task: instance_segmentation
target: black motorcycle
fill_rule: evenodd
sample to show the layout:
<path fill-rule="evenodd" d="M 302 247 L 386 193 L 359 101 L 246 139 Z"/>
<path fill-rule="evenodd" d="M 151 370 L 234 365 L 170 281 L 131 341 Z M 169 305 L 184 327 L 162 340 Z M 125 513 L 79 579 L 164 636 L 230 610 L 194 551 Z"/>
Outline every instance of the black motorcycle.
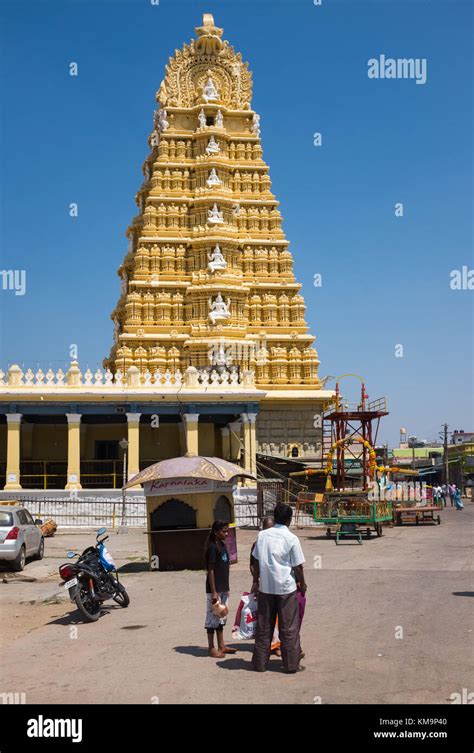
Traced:
<path fill-rule="evenodd" d="M 104 543 L 109 537 L 98 539 L 106 533 L 106 528 L 100 528 L 97 534 L 96 545 L 86 548 L 81 555 L 72 551 L 67 552 L 67 558 L 80 557 L 76 563 L 67 563 L 60 566 L 59 571 L 60 576 L 64 582 L 64 586 L 69 592 L 70 599 L 76 603 L 78 609 L 87 622 L 97 621 L 100 616 L 102 603 L 108 599 L 112 599 L 122 607 L 128 607 L 130 599 L 126 590 L 119 581 L 116 566 Z"/>

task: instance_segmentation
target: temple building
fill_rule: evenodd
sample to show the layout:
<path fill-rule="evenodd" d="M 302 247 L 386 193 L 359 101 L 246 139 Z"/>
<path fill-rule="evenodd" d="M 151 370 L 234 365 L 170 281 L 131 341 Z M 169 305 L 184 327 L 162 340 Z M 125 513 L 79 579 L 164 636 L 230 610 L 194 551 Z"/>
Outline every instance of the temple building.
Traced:
<path fill-rule="evenodd" d="M 64 372 L 24 370 L 14 364 L 0 372 L 0 486 L 7 490 L 121 488 L 120 440 L 128 439 L 128 478 L 151 463 L 188 452 L 230 459 L 256 474 L 258 454 L 286 457 L 315 458 L 321 451 L 321 428 L 317 418 L 332 392 L 323 389 L 318 377 L 319 358 L 305 320 L 305 307 L 300 284 L 295 280 L 292 258 L 266 164 L 262 156 L 260 117 L 252 108 L 252 76 L 247 64 L 222 36 L 211 15 L 206 13 L 194 39 L 170 58 L 159 91 L 149 143 L 150 150 L 143 165 L 143 182 L 136 196 L 138 211 L 127 231 L 129 249 L 119 269 L 122 292 L 112 315 L 115 329 L 114 342 L 102 370 L 82 372 L 75 360 Z"/>

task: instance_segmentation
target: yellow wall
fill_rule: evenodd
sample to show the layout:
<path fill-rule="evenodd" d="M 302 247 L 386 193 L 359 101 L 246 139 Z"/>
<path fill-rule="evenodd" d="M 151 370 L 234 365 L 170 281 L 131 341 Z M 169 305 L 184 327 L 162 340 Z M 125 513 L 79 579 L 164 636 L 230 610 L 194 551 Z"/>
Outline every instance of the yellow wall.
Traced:
<path fill-rule="evenodd" d="M 128 435 L 127 423 L 122 424 L 100 425 L 89 425 L 85 426 L 85 437 L 81 443 L 82 453 L 81 460 L 91 460 L 95 459 L 95 441 L 100 440 L 119 441 L 124 438 L 126 439 Z M 119 448 L 119 459 L 121 459 L 122 454 Z M 84 433 L 84 426 L 82 430 Z"/>
<path fill-rule="evenodd" d="M 180 449 L 179 430 L 179 424 L 161 424 L 158 428 L 153 428 L 149 425 L 140 424 L 140 458 L 144 460 L 154 460 L 155 462 L 173 457 L 178 457 L 182 454 Z"/>
<path fill-rule="evenodd" d="M 215 456 L 215 431 L 214 424 L 199 422 L 199 455 L 204 456 Z"/>
<path fill-rule="evenodd" d="M 67 423 L 62 424 L 38 424 L 33 426 L 31 440 L 31 453 L 23 454 L 22 432 L 21 435 L 20 444 L 22 452 L 22 458 L 30 460 L 38 460 L 67 462 L 68 454 Z"/>
<path fill-rule="evenodd" d="M 63 424 L 36 424 L 25 427 L 22 423 L 20 438 L 22 460 L 67 461 L 68 450 L 67 423 Z M 150 425 L 140 423 L 140 459 L 157 461 L 173 457 L 178 457 L 182 454 L 179 435 L 180 424 L 162 424 L 153 430 Z M 95 460 L 95 440 L 119 441 L 127 435 L 127 423 L 106 425 L 97 424 L 81 424 L 81 460 Z M 207 456 L 220 456 L 222 451 L 221 432 L 212 424 L 199 422 L 199 454 Z M 7 424 L 0 424 L 0 460 L 6 461 L 7 447 Z"/>

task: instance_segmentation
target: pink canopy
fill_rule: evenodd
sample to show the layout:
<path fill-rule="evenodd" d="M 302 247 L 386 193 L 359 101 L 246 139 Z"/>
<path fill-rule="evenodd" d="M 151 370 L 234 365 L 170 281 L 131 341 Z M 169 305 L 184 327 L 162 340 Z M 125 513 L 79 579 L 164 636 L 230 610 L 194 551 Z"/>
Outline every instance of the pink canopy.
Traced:
<path fill-rule="evenodd" d="M 217 457 L 206 457 L 187 454 L 183 456 L 160 461 L 146 468 L 130 479 L 124 488 L 129 488 L 152 480 L 178 478 L 197 478 L 228 482 L 239 477 L 244 477 L 256 480 L 255 476 L 239 466 Z"/>

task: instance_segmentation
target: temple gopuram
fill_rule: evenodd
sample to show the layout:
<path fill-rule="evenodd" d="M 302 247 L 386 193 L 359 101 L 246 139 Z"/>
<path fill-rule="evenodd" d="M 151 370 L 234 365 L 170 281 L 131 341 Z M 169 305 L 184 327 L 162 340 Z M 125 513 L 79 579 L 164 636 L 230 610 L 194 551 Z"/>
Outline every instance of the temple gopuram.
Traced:
<path fill-rule="evenodd" d="M 252 75 L 243 59 L 223 37 L 211 14 L 205 14 L 196 37 L 170 58 L 158 93 L 148 153 L 143 165 L 143 182 L 136 196 L 138 211 L 127 231 L 128 251 L 118 271 L 123 289 L 112 315 L 115 329 L 114 342 L 102 369 L 83 371 L 75 360 L 63 371 L 22 369 L 14 364 L 0 372 L 0 486 L 8 491 L 27 489 L 119 489 L 122 485 L 120 440 L 127 439 L 127 478 L 154 462 L 188 453 L 226 458 L 257 474 L 257 455 L 314 459 L 321 455 L 321 428 L 317 418 L 332 392 L 323 389 L 318 377 L 319 358 L 305 320 L 305 304 L 293 272 L 293 261 L 262 150 L 260 117 L 252 108 Z"/>

